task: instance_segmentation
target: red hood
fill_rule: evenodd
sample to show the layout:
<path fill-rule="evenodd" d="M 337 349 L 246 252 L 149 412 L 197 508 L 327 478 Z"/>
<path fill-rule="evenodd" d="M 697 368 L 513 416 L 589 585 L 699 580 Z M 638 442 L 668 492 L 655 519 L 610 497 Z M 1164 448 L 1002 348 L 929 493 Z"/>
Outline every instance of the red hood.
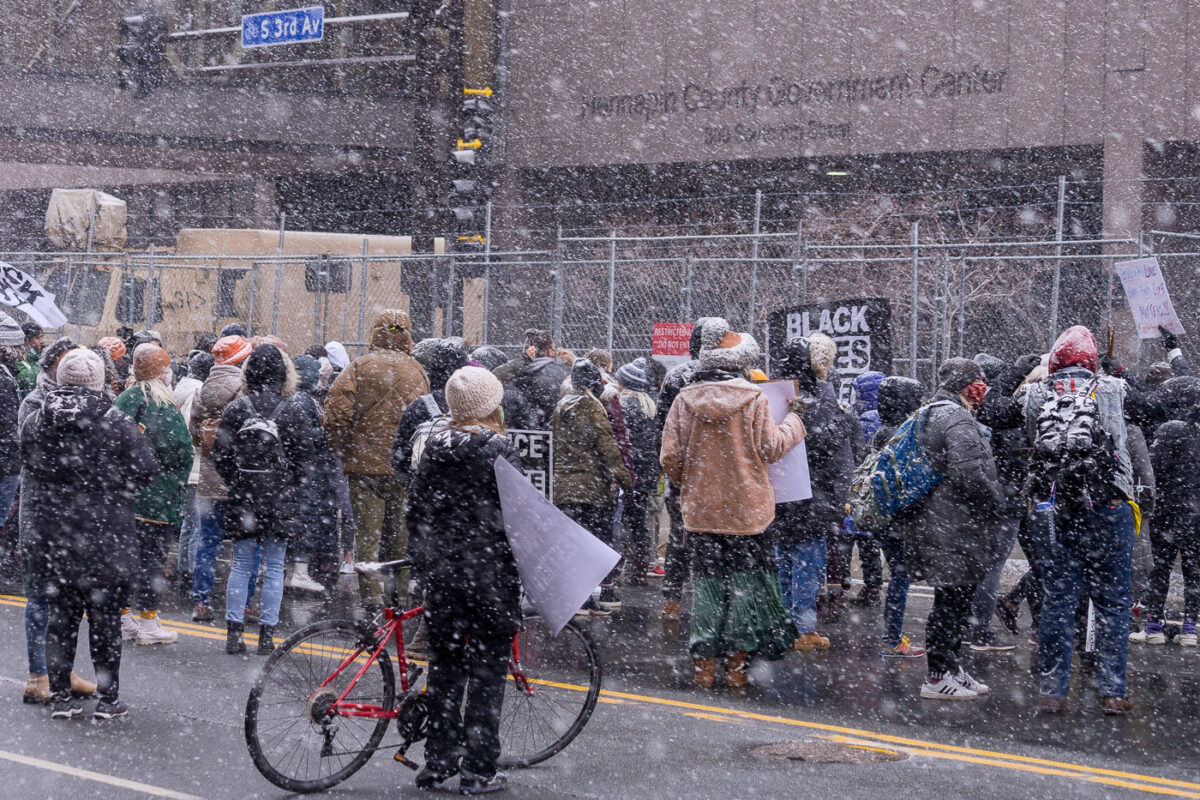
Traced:
<path fill-rule="evenodd" d="M 1093 334 L 1085 326 L 1073 326 L 1062 333 L 1055 342 L 1051 350 L 1048 367 L 1050 374 L 1071 366 L 1083 367 L 1093 372 L 1097 372 L 1099 365 L 1099 358 L 1097 344 Z"/>

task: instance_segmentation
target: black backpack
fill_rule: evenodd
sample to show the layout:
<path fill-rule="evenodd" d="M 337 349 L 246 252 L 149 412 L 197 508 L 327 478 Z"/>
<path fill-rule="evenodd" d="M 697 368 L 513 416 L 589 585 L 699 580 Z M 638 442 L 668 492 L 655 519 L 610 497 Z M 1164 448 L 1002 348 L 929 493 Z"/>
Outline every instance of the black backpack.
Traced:
<path fill-rule="evenodd" d="M 261 414 L 250 399 L 245 399 L 251 412 L 234 434 L 234 461 L 238 471 L 238 487 L 253 492 L 276 492 L 282 489 L 286 482 L 286 459 L 277 419 L 279 414 L 287 404 L 286 400 L 280 400 L 268 415 Z"/>
<path fill-rule="evenodd" d="M 1039 495 L 1054 495 L 1056 502 L 1090 509 L 1097 503 L 1105 502 L 1112 494 L 1116 475 L 1118 458 L 1114 438 L 1101 426 L 1096 391 L 1099 384 L 1099 376 L 1090 379 L 1052 378 L 1046 380 L 1046 398 L 1038 415 L 1030 473 L 1038 483 Z"/>

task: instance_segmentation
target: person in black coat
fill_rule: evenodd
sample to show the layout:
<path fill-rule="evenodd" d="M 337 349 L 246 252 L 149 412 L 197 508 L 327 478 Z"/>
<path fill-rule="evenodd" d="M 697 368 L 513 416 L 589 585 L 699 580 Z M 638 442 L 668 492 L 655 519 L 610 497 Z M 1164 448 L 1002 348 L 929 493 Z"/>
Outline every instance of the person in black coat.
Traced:
<path fill-rule="evenodd" d="M 502 788 L 505 778 L 495 770 L 500 751 L 499 729 L 508 659 L 520 618 L 518 571 L 506 537 L 494 469 L 498 457 L 522 469 L 516 446 L 505 436 L 500 407 L 504 390 L 499 380 L 484 368 L 466 367 L 456 371 L 444 387 L 452 424 L 431 436 L 408 486 L 407 520 L 413 572 L 425 588 L 424 614 L 428 625 L 430 668 L 426 694 L 430 727 L 425 745 L 426 765 L 417 778 L 419 788 L 433 788 L 459 774 L 462 787 L 478 790 Z"/>
<path fill-rule="evenodd" d="M 293 361 L 298 383 L 291 400 L 304 411 L 313 445 L 314 456 L 304 467 L 304 474 L 299 489 L 300 514 L 303 528 L 301 539 L 293 544 L 296 562 L 288 586 L 292 588 L 315 590 L 315 582 L 329 597 L 337 583 L 340 563 L 338 485 L 342 476 L 336 460 L 327 443 L 323 428 L 324 410 L 314 397 L 318 389 L 320 365 L 314 356 L 305 353 Z"/>
<path fill-rule="evenodd" d="M 256 549 L 261 547 L 263 581 L 258 653 L 268 654 L 274 650 L 273 631 L 278 621 L 284 581 L 284 561 L 288 541 L 297 537 L 301 516 L 300 490 L 309 465 L 314 462 L 318 451 L 311 422 L 302 405 L 291 398 L 295 388 L 295 374 L 283 353 L 269 343 L 256 347 L 244 363 L 242 396 L 230 403 L 222 413 L 212 452 L 215 469 L 230 489 L 225 513 L 227 533 L 236 541 L 226 597 L 227 653 L 244 653 L 243 620 Z"/>
<path fill-rule="evenodd" d="M 391 454 L 391 463 L 399 479 L 407 484 L 411 470 L 413 450 L 413 437 L 419 426 L 428 421 L 448 414 L 449 410 L 445 396 L 445 385 L 454 372 L 470 364 L 470 360 L 464 348 L 444 339 L 436 342 L 432 348 L 426 367 L 426 373 L 431 391 L 410 404 L 402 414 L 394 439 Z"/>
<path fill-rule="evenodd" d="M 797 399 L 807 405 L 802 416 L 807 433 L 805 440 L 810 468 L 812 499 L 777 504 L 775 519 L 767 530 L 775 544 L 784 602 L 800 635 L 794 645 L 797 650 L 825 649 L 830 640 L 816 632 L 818 592 L 824 582 L 829 551 L 839 546 L 835 537 L 844 513 L 843 508 L 850 475 L 853 470 L 850 439 L 852 432 L 847 416 L 841 412 L 833 385 L 824 378 L 828 373 L 818 365 L 824 354 L 832 366 L 831 349 L 837 346 L 821 333 L 808 338 L 794 337 L 787 342 L 775 367 L 776 377 L 798 383 Z M 833 584 L 836 577 L 830 573 L 828 583 Z M 841 590 L 839 574 L 838 585 L 830 591 Z"/>
<path fill-rule="evenodd" d="M 134 517 L 134 495 L 159 472 L 157 461 L 133 420 L 105 398 L 104 363 L 95 352 L 76 348 L 62 357 L 56 372 L 57 387 L 47 393 L 41 406 L 33 410 L 21 429 L 21 458 L 26 477 L 24 509 L 28 512 L 28 534 L 23 543 L 23 557 L 49 603 L 46 652 L 54 718 L 70 718 L 82 713 L 82 703 L 71 695 L 71 675 L 80 623 L 85 612 L 89 621 L 89 643 L 101 699 L 93 715 L 102 719 L 126 715 L 128 708 L 119 698 L 119 676 L 121 655 L 120 614 L 128 584 L 136 568 L 137 538 Z"/>
<path fill-rule="evenodd" d="M 1172 419 L 1156 429 L 1151 447 L 1151 458 L 1156 479 L 1156 513 L 1150 530 L 1153 564 L 1145 602 L 1147 623 L 1144 631 L 1131 637 L 1133 641 L 1162 645 L 1167 640 L 1163 633 L 1164 607 L 1175 557 L 1179 554 L 1184 580 L 1184 610 L 1179 642 L 1188 646 L 1196 646 L 1196 625 L 1200 610 L 1200 485 L 1193 470 L 1200 459 L 1200 378 L 1188 376 L 1169 379 L 1164 386 L 1170 385 Z"/>
<path fill-rule="evenodd" d="M 660 434 L 656 422 L 656 409 L 651 394 L 654 388 L 650 380 L 648 365 L 653 360 L 640 357 L 616 370 L 615 377 L 620 387 L 619 398 L 629 438 L 631 459 L 633 466 L 633 490 L 624 498 L 623 523 L 628 536 L 624 569 L 624 583 L 631 585 L 645 585 L 653 548 L 647 521 L 647 511 L 650 500 L 657 492 L 661 467 L 659 462 Z"/>
<path fill-rule="evenodd" d="M 918 658 L 924 656 L 925 650 L 911 644 L 902 631 L 910 582 L 905 564 L 903 539 L 890 529 L 873 532 L 888 567 L 889 577 L 883 612 L 884 630 L 880 655 L 886 658 Z M 923 403 L 924 389 L 920 381 L 900 376 L 889 376 L 882 381 L 878 389 L 877 402 L 881 425 L 870 441 L 870 449 L 874 452 L 881 451 L 898 429 Z"/>
<path fill-rule="evenodd" d="M 563 383 L 570 375 L 570 368 L 555 359 L 557 352 L 554 342 L 547 333 L 539 332 L 543 335 L 535 336 L 527 354 L 531 357 L 530 362 L 522 367 L 513 379 L 506 383 L 504 406 L 507 427 L 517 430 L 550 430 L 554 411 L 562 392 Z"/>

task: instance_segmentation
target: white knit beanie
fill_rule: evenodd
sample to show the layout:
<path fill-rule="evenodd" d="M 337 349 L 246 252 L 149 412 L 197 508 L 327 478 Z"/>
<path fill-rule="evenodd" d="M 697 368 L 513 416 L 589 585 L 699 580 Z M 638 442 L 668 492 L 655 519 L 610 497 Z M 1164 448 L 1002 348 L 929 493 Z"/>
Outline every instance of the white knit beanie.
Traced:
<path fill-rule="evenodd" d="M 467 366 L 459 369 L 451 375 L 445 386 L 445 394 L 451 417 L 458 422 L 468 422 L 486 419 L 501 405 L 504 393 L 503 384 L 489 371 L 479 367 Z"/>
<path fill-rule="evenodd" d="M 836 342 L 826 334 L 818 332 L 810 335 L 809 339 L 810 359 L 813 372 L 819 380 L 827 380 L 833 369 L 838 350 Z"/>
<path fill-rule="evenodd" d="M 64 386 L 82 386 L 97 392 L 102 391 L 104 386 L 105 373 L 103 360 L 96 352 L 85 348 L 76 348 L 67 352 L 60 361 L 56 373 L 57 382 Z"/>

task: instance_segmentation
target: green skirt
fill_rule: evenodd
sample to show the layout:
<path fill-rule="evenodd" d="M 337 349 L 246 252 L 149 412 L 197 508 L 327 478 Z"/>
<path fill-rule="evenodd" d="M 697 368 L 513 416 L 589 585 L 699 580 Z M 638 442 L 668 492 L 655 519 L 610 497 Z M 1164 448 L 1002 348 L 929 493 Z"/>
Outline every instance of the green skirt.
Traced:
<path fill-rule="evenodd" d="M 694 658 L 711 658 L 740 651 L 773 659 L 779 658 L 790 649 L 798 634 L 783 604 L 774 551 L 766 536 L 738 536 L 718 534 L 689 533 L 689 543 L 692 553 L 693 594 L 689 651 Z"/>

